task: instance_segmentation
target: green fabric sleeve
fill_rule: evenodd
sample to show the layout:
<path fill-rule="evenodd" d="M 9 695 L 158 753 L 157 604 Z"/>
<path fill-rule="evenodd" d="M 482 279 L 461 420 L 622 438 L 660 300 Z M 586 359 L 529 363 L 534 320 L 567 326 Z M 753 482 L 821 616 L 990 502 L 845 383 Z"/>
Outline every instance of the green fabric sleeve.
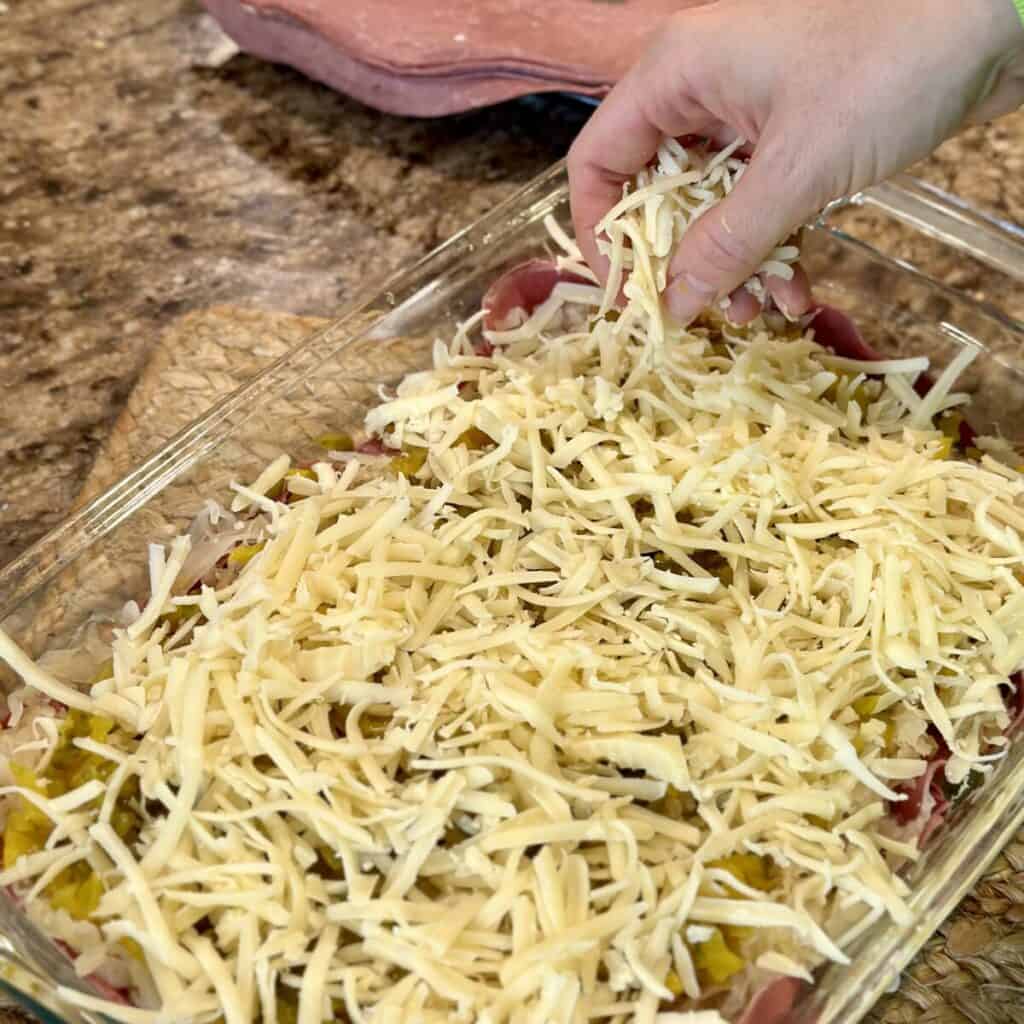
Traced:
<path fill-rule="evenodd" d="M 1017 12 L 1020 17 L 1022 22 L 1024 22 L 1024 0 L 1013 0 Z"/>

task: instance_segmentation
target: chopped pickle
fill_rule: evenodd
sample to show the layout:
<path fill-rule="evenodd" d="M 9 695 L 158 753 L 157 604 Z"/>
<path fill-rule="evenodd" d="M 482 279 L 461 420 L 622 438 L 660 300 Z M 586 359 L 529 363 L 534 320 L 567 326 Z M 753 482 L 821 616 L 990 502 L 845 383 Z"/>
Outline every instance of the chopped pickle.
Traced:
<path fill-rule="evenodd" d="M 53 828 L 50 818 L 27 799 L 20 797 L 9 812 L 4 830 L 3 859 L 5 869 L 11 867 L 23 855 L 42 850 Z M 34 772 L 26 767 L 12 762 L 10 767 L 16 783 L 23 788 L 39 792 L 44 792 Z"/>
<path fill-rule="evenodd" d="M 936 422 L 936 426 L 945 436 L 949 438 L 955 443 L 959 443 L 961 434 L 960 431 L 963 418 L 961 414 L 954 411 L 949 411 L 939 416 Z"/>
<path fill-rule="evenodd" d="M 133 845 L 138 838 L 142 823 L 140 815 L 134 807 L 140 795 L 140 786 L 138 777 L 132 776 L 125 782 L 120 791 L 111 815 L 110 823 L 116 835 L 129 846 Z"/>
<path fill-rule="evenodd" d="M 130 957 L 141 963 L 145 961 L 143 950 L 136 941 L 128 937 L 119 940 L 121 945 Z"/>
<path fill-rule="evenodd" d="M 386 732 L 391 723 L 390 716 L 372 712 L 364 712 L 360 718 L 359 723 L 359 728 L 364 738 L 378 738 Z M 346 724 L 351 708 L 346 705 L 335 705 L 329 712 L 329 722 L 337 735 L 343 737 L 346 733 Z"/>
<path fill-rule="evenodd" d="M 389 718 L 376 717 L 369 714 L 365 714 L 360 718 L 359 727 L 364 737 L 371 738 L 378 738 L 386 733 L 391 723 Z"/>
<path fill-rule="evenodd" d="M 879 701 L 879 697 L 871 695 L 859 698 L 851 704 L 852 708 L 862 720 L 869 719 L 876 714 Z M 889 748 L 895 740 L 895 725 L 884 712 L 881 717 L 885 722 L 884 745 Z M 853 739 L 852 744 L 857 752 L 861 753 L 865 747 L 865 741 L 858 735 Z"/>
<path fill-rule="evenodd" d="M 850 396 L 850 400 L 856 403 L 865 414 L 873 399 L 868 392 L 865 384 L 861 383 L 853 391 Z"/>
<path fill-rule="evenodd" d="M 944 436 L 940 441 L 934 456 L 935 460 L 942 460 L 951 458 L 955 442 L 954 439 L 948 436 Z"/>
<path fill-rule="evenodd" d="M 866 387 L 866 382 L 859 383 L 852 391 L 848 391 L 849 385 L 853 378 L 848 375 L 842 374 L 823 392 L 823 398 L 837 405 L 840 403 L 842 393 L 846 391 L 846 405 L 853 401 L 861 408 L 862 412 L 866 413 L 872 399 Z"/>
<path fill-rule="evenodd" d="M 298 1001 L 296 997 L 290 995 L 282 995 L 278 994 L 276 1009 L 278 1024 L 297 1024 L 298 1020 Z"/>
<path fill-rule="evenodd" d="M 457 826 L 453 824 L 449 824 L 445 831 L 443 839 L 446 846 L 455 846 L 462 842 L 467 838 L 465 833 Z"/>
<path fill-rule="evenodd" d="M 391 468 L 400 475 L 408 477 L 415 476 L 425 464 L 427 456 L 427 449 L 415 447 L 408 447 L 399 454 L 391 459 Z"/>
<path fill-rule="evenodd" d="M 317 480 L 317 475 L 312 469 L 306 468 L 295 468 L 286 472 L 283 478 L 268 489 L 266 493 L 266 497 L 272 500 L 279 501 L 284 499 L 289 479 L 300 477 L 313 480 Z"/>
<path fill-rule="evenodd" d="M 494 443 L 491 437 L 483 431 L 475 427 L 471 427 L 458 436 L 455 442 L 456 446 L 463 446 L 473 450 L 477 450 L 482 449 Z"/>
<path fill-rule="evenodd" d="M 693 959 L 698 972 L 698 977 L 703 986 L 709 984 L 720 985 L 744 968 L 745 964 L 743 959 L 730 949 L 722 932 L 716 928 L 709 939 L 696 945 Z"/>
<path fill-rule="evenodd" d="M 345 452 L 354 450 L 354 443 L 353 439 L 349 434 L 341 432 L 328 432 L 316 438 L 316 443 L 321 447 L 327 450 L 334 451 L 341 451 Z"/>
<path fill-rule="evenodd" d="M 50 798 L 65 794 L 94 779 L 106 781 L 115 768 L 115 763 L 74 745 L 74 739 L 87 738 L 97 742 L 105 742 L 114 724 L 111 719 L 100 716 L 90 716 L 72 708 L 67 714 L 61 727 L 61 735 L 44 774 L 47 784 L 46 793 Z"/>
<path fill-rule="evenodd" d="M 684 990 L 682 982 L 678 974 L 674 971 L 670 971 L 666 977 L 665 982 L 665 987 L 676 997 L 682 995 Z"/>
<path fill-rule="evenodd" d="M 157 622 L 169 625 L 171 634 L 175 632 L 189 620 L 198 614 L 200 623 L 206 619 L 200 612 L 198 602 L 187 602 L 182 604 L 174 605 L 171 609 L 160 616 Z"/>
<path fill-rule="evenodd" d="M 53 907 L 64 910 L 72 917 L 79 920 L 88 919 L 96 910 L 104 891 L 103 883 L 85 860 L 74 863 L 61 871 L 46 888 L 47 898 Z"/>
<path fill-rule="evenodd" d="M 104 783 L 114 771 L 115 763 L 75 745 L 75 740 L 87 738 L 100 743 L 107 741 L 115 723 L 111 719 L 70 709 L 61 724 L 59 738 L 45 770 L 38 775 L 27 767 L 12 762 L 11 770 L 18 785 L 53 798 L 64 795 L 95 779 Z M 76 862 L 63 870 L 46 886 L 45 893 L 51 904 L 78 919 L 86 919 L 95 912 L 104 891 L 102 881 L 85 860 Z M 20 857 L 43 849 L 53 829 L 51 820 L 26 798 L 20 798 L 9 812 L 3 835 L 3 860 L 5 869 L 11 867 Z M 110 822 L 117 834 L 127 843 L 133 843 L 141 825 L 140 817 L 133 804 L 139 793 L 138 778 L 127 780 L 118 796 Z"/>
<path fill-rule="evenodd" d="M 772 862 L 768 858 L 749 853 L 736 853 L 709 863 L 707 867 L 724 869 L 740 882 L 761 891 L 770 891 L 773 886 L 773 879 Z"/>
<path fill-rule="evenodd" d="M 265 547 L 264 543 L 247 545 L 238 545 L 228 554 L 228 563 L 232 566 L 240 567 L 246 564 Z"/>
<path fill-rule="evenodd" d="M 316 848 L 317 858 L 316 866 L 317 873 L 326 878 L 334 880 L 344 879 L 345 875 L 343 863 L 333 850 L 328 847 L 322 846 Z"/>
<path fill-rule="evenodd" d="M 871 400 L 862 386 L 857 386 L 849 396 L 847 406 L 848 408 L 850 404 L 855 404 L 859 406 L 862 411 L 865 415 Z"/>
<path fill-rule="evenodd" d="M 34 771 L 26 766 L 12 761 L 10 764 L 10 769 L 17 785 L 23 788 L 27 789 L 40 793 L 44 793 L 44 783 L 39 779 Z"/>
<path fill-rule="evenodd" d="M 109 658 L 100 664 L 91 678 L 89 683 L 93 684 L 101 682 L 112 677 L 114 669 L 113 663 L 113 659 Z"/>
<path fill-rule="evenodd" d="M 690 794 L 681 791 L 670 784 L 666 790 L 665 795 L 650 806 L 657 813 L 674 820 L 683 820 L 696 812 L 696 802 Z"/>
<path fill-rule="evenodd" d="M 852 706 L 857 715 L 862 719 L 870 717 L 874 712 L 878 704 L 878 696 L 866 696 L 857 699 L 853 702 Z"/>

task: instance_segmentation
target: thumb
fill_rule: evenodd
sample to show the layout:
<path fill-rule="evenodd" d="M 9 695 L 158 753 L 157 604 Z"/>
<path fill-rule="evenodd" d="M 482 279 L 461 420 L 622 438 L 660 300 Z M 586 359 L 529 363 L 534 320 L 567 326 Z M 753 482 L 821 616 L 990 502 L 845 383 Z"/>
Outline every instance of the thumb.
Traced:
<path fill-rule="evenodd" d="M 756 151 L 747 169 L 729 194 L 690 225 L 680 241 L 670 264 L 669 280 L 664 297 L 669 313 L 686 325 L 715 300 L 726 296 L 754 275 L 771 250 L 816 211 L 812 201 L 794 185 L 792 169 L 788 171 L 762 150 L 760 158 Z"/>

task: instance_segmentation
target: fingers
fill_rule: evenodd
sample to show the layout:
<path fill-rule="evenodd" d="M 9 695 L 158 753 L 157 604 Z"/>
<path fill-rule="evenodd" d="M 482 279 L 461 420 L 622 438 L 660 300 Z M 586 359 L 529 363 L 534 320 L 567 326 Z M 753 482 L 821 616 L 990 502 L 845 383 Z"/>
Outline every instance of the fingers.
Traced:
<path fill-rule="evenodd" d="M 744 325 L 754 320 L 761 312 L 761 302 L 743 286 L 733 291 L 730 296 L 729 303 L 724 312 L 728 321 L 735 325 Z"/>
<path fill-rule="evenodd" d="M 598 251 L 595 234 L 596 226 L 610 209 L 621 199 L 623 183 L 646 165 L 655 154 L 661 139 L 661 132 L 645 118 L 629 92 L 621 93 L 619 84 L 599 107 L 570 149 L 567 162 L 569 177 L 572 216 L 576 240 L 587 263 L 603 283 L 607 276 L 608 262 Z"/>
<path fill-rule="evenodd" d="M 571 147 L 567 160 L 573 221 L 576 239 L 587 262 L 603 282 L 609 265 L 597 250 L 595 228 L 606 213 L 622 198 L 622 185 L 650 162 L 664 136 L 681 136 L 688 133 L 704 134 L 710 127 L 718 127 L 705 111 L 679 97 L 673 97 L 672 101 L 659 102 L 657 98 L 668 91 L 665 62 L 656 56 L 635 66 L 613 89 L 598 108 Z"/>
<path fill-rule="evenodd" d="M 762 278 L 773 305 L 790 320 L 795 320 L 802 316 L 811 308 L 813 301 L 809 280 L 803 268 L 798 264 L 793 267 L 793 276 L 789 281 L 777 276 L 767 275 Z M 762 312 L 762 303 L 742 284 L 730 294 L 724 313 L 729 322 L 738 326 L 749 324 Z"/>
<path fill-rule="evenodd" d="M 803 199 L 795 182 L 788 180 L 776 161 L 756 151 L 748 168 L 731 193 L 692 224 L 684 235 L 672 260 L 665 300 L 670 313 L 682 323 L 688 323 L 700 312 L 718 298 L 729 294 L 756 273 L 766 254 L 814 211 Z M 806 299 L 801 279 L 793 288 L 780 290 L 785 303 L 797 306 Z"/>
<path fill-rule="evenodd" d="M 789 319 L 795 319 L 805 314 L 811 307 L 813 302 L 810 283 L 803 267 L 798 264 L 793 269 L 793 277 L 788 281 L 776 276 L 766 276 L 765 281 L 766 287 L 778 309 Z"/>

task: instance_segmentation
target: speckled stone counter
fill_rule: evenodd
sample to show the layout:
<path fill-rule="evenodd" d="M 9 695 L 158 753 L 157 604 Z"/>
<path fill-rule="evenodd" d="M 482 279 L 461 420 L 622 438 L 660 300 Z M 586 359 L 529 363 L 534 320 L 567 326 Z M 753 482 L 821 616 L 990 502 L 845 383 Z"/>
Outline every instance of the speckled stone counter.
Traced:
<path fill-rule="evenodd" d="M 503 198 L 563 154 L 585 114 L 570 102 L 539 111 L 521 103 L 435 123 L 385 117 L 284 70 L 238 55 L 223 63 L 222 36 L 190 0 L 84 3 L 62 0 L 7 0 L 0 7 L 0 386 L 0 562 L 5 561 L 55 523 L 71 501 L 97 448 L 166 322 L 189 309 L 225 302 L 326 316 L 367 286 L 423 253 Z"/>

